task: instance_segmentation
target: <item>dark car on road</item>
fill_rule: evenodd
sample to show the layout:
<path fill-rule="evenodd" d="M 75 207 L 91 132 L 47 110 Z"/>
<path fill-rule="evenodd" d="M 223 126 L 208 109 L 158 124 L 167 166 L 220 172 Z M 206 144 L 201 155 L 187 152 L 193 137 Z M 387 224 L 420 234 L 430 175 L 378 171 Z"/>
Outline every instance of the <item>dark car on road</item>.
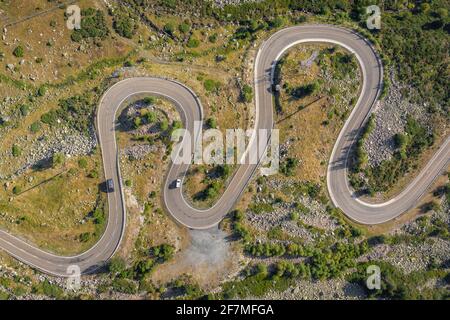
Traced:
<path fill-rule="evenodd" d="M 107 190 L 107 192 L 114 192 L 114 183 L 112 179 L 108 179 L 106 182 Z"/>

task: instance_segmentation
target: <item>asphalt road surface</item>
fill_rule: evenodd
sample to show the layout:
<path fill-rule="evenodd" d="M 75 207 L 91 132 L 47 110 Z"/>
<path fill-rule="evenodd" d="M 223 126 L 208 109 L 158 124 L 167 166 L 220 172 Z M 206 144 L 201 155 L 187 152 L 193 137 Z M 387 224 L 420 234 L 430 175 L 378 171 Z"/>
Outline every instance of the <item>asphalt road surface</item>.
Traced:
<path fill-rule="evenodd" d="M 328 190 L 334 205 L 340 208 L 352 220 L 366 224 L 377 224 L 393 219 L 414 206 L 436 177 L 448 167 L 450 158 L 450 138 L 446 139 L 434 156 L 413 182 L 400 194 L 386 203 L 376 204 L 365 203 L 356 197 L 351 190 L 347 178 L 347 160 L 350 148 L 355 142 L 358 134 L 376 103 L 382 86 L 383 71 L 381 63 L 376 53 L 367 41 L 359 35 L 347 29 L 326 25 L 304 25 L 284 29 L 274 34 L 261 45 L 255 60 L 255 96 L 256 110 L 255 129 L 272 129 L 274 124 L 273 98 L 271 93 L 273 73 L 276 62 L 286 50 L 297 44 L 307 42 L 320 42 L 333 43 L 344 47 L 355 55 L 362 70 L 363 82 L 361 93 L 356 106 L 346 122 L 335 144 L 329 163 L 327 177 Z M 172 101 L 179 112 L 185 128 L 191 133 L 193 145 L 200 132 L 194 128 L 194 121 L 203 119 L 202 103 L 192 90 L 180 83 L 168 79 L 140 77 L 123 80 L 111 87 L 104 95 L 99 104 L 97 116 L 97 134 L 102 151 L 105 179 L 113 179 L 115 190 L 108 194 L 109 217 L 106 229 L 100 240 L 89 250 L 77 256 L 67 257 L 54 255 L 0 230 L 0 247 L 24 263 L 49 274 L 68 277 L 68 267 L 77 265 L 82 273 L 90 273 L 102 266 L 116 251 L 121 241 L 126 223 L 126 213 L 117 155 L 115 132 L 117 124 L 116 115 L 126 100 L 137 94 L 147 93 L 164 97 Z M 214 206 L 206 210 L 199 210 L 192 207 L 185 201 L 181 188 L 172 188 L 173 182 L 178 178 L 183 179 L 189 165 L 185 164 L 178 165 L 172 164 L 166 176 L 163 193 L 164 205 L 176 221 L 192 229 L 206 229 L 218 224 L 234 206 L 257 169 L 257 165 L 249 164 L 240 165 L 237 169 L 224 193 Z M 248 148 L 258 140 L 252 138 Z"/>

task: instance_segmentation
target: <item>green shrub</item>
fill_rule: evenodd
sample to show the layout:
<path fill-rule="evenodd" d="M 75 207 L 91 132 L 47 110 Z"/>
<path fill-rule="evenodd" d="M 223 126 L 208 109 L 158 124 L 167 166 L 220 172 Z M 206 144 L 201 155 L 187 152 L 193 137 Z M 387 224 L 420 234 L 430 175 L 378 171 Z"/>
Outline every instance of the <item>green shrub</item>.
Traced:
<path fill-rule="evenodd" d="M 143 279 L 153 271 L 155 264 L 154 260 L 150 259 L 142 259 L 135 264 L 134 269 L 134 275 L 135 279 L 139 279 L 139 280 Z"/>
<path fill-rule="evenodd" d="M 253 203 L 249 206 L 249 210 L 250 210 L 257 214 L 274 211 L 273 205 L 269 203 L 264 203 L 260 202 L 262 203 Z"/>
<path fill-rule="evenodd" d="M 244 247 L 245 252 L 250 255 L 258 257 L 268 257 L 281 256 L 285 254 L 286 252 L 286 248 L 283 244 L 277 243 L 258 243 L 256 244 L 246 244 Z"/>
<path fill-rule="evenodd" d="M 33 133 L 37 133 L 40 130 L 41 126 L 39 122 L 35 122 L 33 123 L 32 123 L 30 127 L 30 131 Z"/>
<path fill-rule="evenodd" d="M 143 101 L 144 103 L 148 105 L 152 105 L 156 103 L 156 98 L 153 96 L 148 96 L 144 98 Z"/>
<path fill-rule="evenodd" d="M 334 247 L 323 250 L 315 250 L 311 258 L 311 272 L 314 278 L 322 280 L 323 279 L 335 278 L 339 276 L 348 269 L 356 266 L 356 258 L 368 251 L 368 246 L 367 242 L 363 242 L 360 244 L 351 244 L 337 243 Z"/>
<path fill-rule="evenodd" d="M 295 172 L 294 170 L 298 167 L 299 162 L 298 159 L 292 158 L 288 158 L 280 164 L 280 171 L 286 176 L 293 176 Z"/>
<path fill-rule="evenodd" d="M 297 202 L 295 204 L 295 208 L 299 213 L 306 214 L 310 213 L 310 209 L 301 203 Z M 314 198 L 316 197 L 315 191 L 311 192 L 310 190 L 307 191 L 308 195 L 315 193 L 313 194 L 315 195 L 310 197 Z M 308 188 L 312 190 L 313 186 L 311 186 Z"/>
<path fill-rule="evenodd" d="M 41 117 L 41 121 L 52 126 L 56 124 L 58 119 L 60 119 L 68 124 L 72 128 L 82 133 L 88 133 L 92 123 L 94 108 L 91 102 L 88 94 L 85 95 L 75 96 L 65 99 L 59 100 L 59 109 L 51 111 L 45 114 Z"/>
<path fill-rule="evenodd" d="M 253 98 L 253 91 L 252 87 L 246 84 L 242 87 L 241 93 L 241 97 L 242 101 L 248 103 L 252 102 Z"/>
<path fill-rule="evenodd" d="M 279 28 L 283 26 L 285 22 L 283 18 L 279 16 L 277 17 L 271 21 L 270 22 L 269 24 L 271 28 Z"/>
<path fill-rule="evenodd" d="M 16 57 L 20 58 L 24 56 L 24 50 L 22 46 L 20 45 L 16 47 L 13 51 L 13 55 Z"/>
<path fill-rule="evenodd" d="M 133 18 L 127 15 L 123 14 L 119 14 L 114 16 L 113 27 L 114 29 L 120 36 L 131 39 L 135 34 L 138 28 L 138 25 Z"/>
<path fill-rule="evenodd" d="M 21 187 L 19 186 L 14 186 L 13 190 L 12 190 L 14 195 L 17 195 L 21 193 L 22 191 Z"/>
<path fill-rule="evenodd" d="M 295 221 L 297 221 L 299 218 L 299 213 L 295 211 L 294 211 L 290 213 L 290 217 L 289 215 L 290 220 Z"/>
<path fill-rule="evenodd" d="M 163 262 L 170 260 L 173 256 L 175 251 L 174 247 L 168 244 L 161 244 L 161 245 L 151 248 L 150 251 L 151 255 L 156 258 Z"/>
<path fill-rule="evenodd" d="M 180 32 L 184 33 L 185 34 L 189 32 L 191 28 L 190 24 L 188 22 L 184 22 L 180 24 L 179 27 Z"/>
<path fill-rule="evenodd" d="M 82 158 L 78 160 L 78 166 L 83 169 L 86 169 L 88 165 L 88 162 L 86 158 Z"/>
<path fill-rule="evenodd" d="M 214 129 L 218 128 L 217 127 L 217 120 L 215 118 L 211 117 L 206 120 L 206 124 L 207 128 Z"/>
<path fill-rule="evenodd" d="M 10 296 L 7 292 L 0 290 L 0 301 L 3 300 L 7 300 L 11 297 Z"/>
<path fill-rule="evenodd" d="M 138 116 L 136 116 L 133 121 L 133 125 L 135 129 L 137 129 L 141 126 L 142 122 L 142 119 Z"/>
<path fill-rule="evenodd" d="M 255 268 L 256 270 L 256 275 L 259 275 L 265 278 L 266 277 L 268 276 L 268 269 L 267 265 L 262 263 L 258 263 Z"/>
<path fill-rule="evenodd" d="M 399 148 L 391 159 L 383 161 L 381 164 L 375 167 L 369 167 L 365 168 L 364 172 L 368 178 L 368 182 L 366 186 L 371 192 L 387 191 L 403 176 L 413 167 L 416 160 L 424 149 L 432 145 L 434 141 L 434 134 L 430 133 L 413 118 L 408 116 L 405 128 L 405 135 L 396 135 L 395 138 L 396 143 Z M 358 162 L 360 170 L 364 168 L 363 163 L 360 159 Z"/>
<path fill-rule="evenodd" d="M 190 48 L 196 48 L 200 45 L 200 41 L 197 39 L 191 37 L 188 41 L 187 43 L 187 47 Z"/>
<path fill-rule="evenodd" d="M 317 81 L 312 83 L 295 88 L 296 89 L 289 90 L 289 92 L 293 98 L 298 99 L 311 95 L 315 93 L 319 90 L 320 86 L 318 82 Z"/>
<path fill-rule="evenodd" d="M 54 110 L 52 110 L 46 113 L 41 116 L 41 121 L 46 124 L 51 126 L 56 124 L 58 119 L 58 115 L 56 111 Z"/>
<path fill-rule="evenodd" d="M 159 122 L 159 126 L 162 131 L 164 131 L 168 130 L 169 126 L 167 119 L 164 119 Z"/>
<path fill-rule="evenodd" d="M 37 92 L 37 96 L 41 97 L 45 96 L 45 95 L 47 91 L 47 87 L 43 85 L 39 87 Z"/>
<path fill-rule="evenodd" d="M 217 91 L 220 89 L 221 85 L 222 84 L 218 81 L 217 81 L 210 79 L 206 79 L 203 84 L 206 91 L 209 92 Z"/>
<path fill-rule="evenodd" d="M 44 281 L 37 285 L 33 286 L 32 291 L 34 294 L 43 295 L 51 298 L 60 299 L 64 296 L 64 292 L 62 288 L 55 284 L 50 283 L 48 280 L 44 280 Z"/>
<path fill-rule="evenodd" d="M 213 34 L 208 37 L 209 42 L 214 43 L 216 43 L 218 38 L 218 34 L 216 33 Z"/>
<path fill-rule="evenodd" d="M 104 224 L 106 220 L 105 217 L 104 212 L 101 208 L 97 207 L 94 211 L 92 215 L 92 217 L 94 221 L 94 223 L 98 225 L 102 225 Z"/>
<path fill-rule="evenodd" d="M 79 239 L 82 242 L 88 242 L 91 238 L 91 233 L 87 232 L 80 234 Z"/>
<path fill-rule="evenodd" d="M 384 261 L 370 261 L 372 262 L 360 263 L 357 267 L 357 271 L 348 277 L 349 282 L 359 283 L 366 289 L 366 293 L 370 298 L 404 300 L 443 299 L 448 298 L 448 289 L 431 288 L 425 285 L 430 279 L 437 279 L 445 277 L 445 271 L 432 269 L 405 274 L 398 268 Z M 369 265 L 376 265 L 380 268 L 381 276 L 381 285 L 380 289 L 369 290 L 366 285 L 367 275 L 367 269 Z"/>
<path fill-rule="evenodd" d="M 279 226 L 277 226 L 272 228 L 268 231 L 267 236 L 270 239 L 281 239 L 284 237 L 284 233 L 282 228 Z"/>
<path fill-rule="evenodd" d="M 155 112 L 151 111 L 149 112 L 148 112 L 144 115 L 147 122 L 148 123 L 154 123 L 157 119 L 157 114 Z"/>
<path fill-rule="evenodd" d="M 60 166 L 60 165 L 64 164 L 65 160 L 65 155 L 63 153 L 57 152 L 58 153 L 54 153 L 52 157 L 52 167 L 54 168 Z"/>
<path fill-rule="evenodd" d="M 21 149 L 18 145 L 14 144 L 12 147 L 12 154 L 14 157 L 18 157 L 22 154 L 22 150 Z"/>
<path fill-rule="evenodd" d="M 24 104 L 20 105 L 19 109 L 22 116 L 27 116 L 29 113 L 29 109 L 30 109 L 28 105 Z"/>
<path fill-rule="evenodd" d="M 245 242 L 249 242 L 251 240 L 251 236 L 249 231 L 248 230 L 243 224 L 238 221 L 236 222 L 235 222 L 233 226 L 234 232 L 237 237 L 241 239 Z"/>
<path fill-rule="evenodd" d="M 182 128 L 182 122 L 178 120 L 174 120 L 172 123 L 172 129 L 178 129 Z"/>
<path fill-rule="evenodd" d="M 91 178 L 96 179 L 100 176 L 99 175 L 97 170 L 93 170 L 89 173 L 88 177 Z"/>
<path fill-rule="evenodd" d="M 112 287 L 114 291 L 126 294 L 133 294 L 137 293 L 137 288 L 138 290 L 136 283 L 130 280 L 122 278 L 115 278 L 112 283 Z"/>
<path fill-rule="evenodd" d="M 170 23 L 165 24 L 163 28 L 164 32 L 168 33 L 169 35 L 173 35 L 173 34 L 175 30 L 175 26 L 172 22 L 168 22 Z"/>
<path fill-rule="evenodd" d="M 126 265 L 125 260 L 119 257 L 114 257 L 110 259 L 108 263 L 108 271 L 115 275 L 124 272 L 126 269 Z"/>
<path fill-rule="evenodd" d="M 354 58 L 353 55 L 345 53 L 337 52 L 330 56 L 330 58 L 332 67 L 334 72 L 333 74 L 335 78 L 339 79 L 343 79 L 346 75 L 350 74 L 354 71 L 357 70 L 357 66 Z"/>

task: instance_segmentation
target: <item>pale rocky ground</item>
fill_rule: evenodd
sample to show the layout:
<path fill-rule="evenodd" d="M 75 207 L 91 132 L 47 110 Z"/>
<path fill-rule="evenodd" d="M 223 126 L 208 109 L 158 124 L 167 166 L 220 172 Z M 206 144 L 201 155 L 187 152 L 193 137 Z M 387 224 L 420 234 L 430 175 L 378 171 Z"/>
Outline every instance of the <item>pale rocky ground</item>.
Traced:
<path fill-rule="evenodd" d="M 401 269 L 406 274 L 416 271 L 426 270 L 431 262 L 440 265 L 447 263 L 450 259 L 450 241 L 437 237 L 427 237 L 425 241 L 418 243 L 403 243 L 391 245 L 383 244 L 376 245 L 366 256 L 361 257 L 361 261 L 380 260 L 385 261 Z M 418 236 L 423 235 L 425 231 L 416 220 L 412 220 L 404 225 L 399 229 L 393 231 L 389 234 L 404 235 L 413 235 Z M 440 210 L 432 212 L 428 215 L 430 219 L 438 219 L 442 221 L 448 226 L 450 217 L 450 209 L 449 204 L 443 203 Z"/>
<path fill-rule="evenodd" d="M 193 279 L 201 286 L 210 290 L 214 290 L 219 284 L 218 280 L 223 279 L 224 281 L 233 279 L 239 271 L 239 262 L 241 258 L 238 252 L 234 248 L 235 244 L 228 239 L 228 234 L 215 227 L 207 230 L 189 230 L 190 239 L 187 247 L 176 255 L 174 259 L 158 269 L 152 277 L 153 280 L 157 282 L 166 280 L 181 271 L 192 275 Z"/>
<path fill-rule="evenodd" d="M 360 260 L 383 260 L 401 269 L 404 273 L 408 274 L 415 271 L 425 270 L 429 264 L 432 258 L 441 263 L 450 258 L 450 242 L 437 238 L 431 238 L 421 245 L 411 244 L 387 245 L 384 244 L 376 246 L 370 253 Z"/>
<path fill-rule="evenodd" d="M 281 226 L 282 230 L 291 236 L 301 238 L 307 243 L 311 243 L 319 238 L 323 236 L 332 234 L 337 226 L 335 219 L 331 217 L 326 213 L 324 205 L 315 200 L 313 200 L 308 197 L 299 197 L 294 200 L 308 208 L 310 212 L 306 213 L 301 213 L 300 212 L 298 221 L 292 221 L 290 218 L 290 214 L 293 210 L 293 202 L 286 202 L 273 205 L 275 210 L 271 212 L 257 214 L 250 211 L 246 213 L 246 218 L 250 225 L 264 233 L 277 226 Z M 273 179 L 268 182 L 268 187 L 273 190 L 281 189 L 283 185 L 286 186 L 289 182 Z M 325 231 L 324 235 L 312 232 L 298 225 L 299 221 L 302 223 Z M 267 196 L 257 194 L 255 200 L 263 203 L 267 202 Z"/>
<path fill-rule="evenodd" d="M 419 121 L 422 125 L 431 130 L 428 117 L 426 112 L 427 106 L 426 104 L 421 105 L 409 102 L 407 98 L 403 92 L 408 92 L 412 89 L 401 85 L 395 80 L 395 77 L 391 70 L 390 74 L 391 84 L 388 95 L 379 103 L 375 110 L 375 128 L 365 141 L 364 147 L 368 153 L 369 163 L 374 166 L 379 165 L 382 161 L 390 159 L 396 150 L 394 140 L 395 134 L 404 132 L 404 128 L 408 116 L 412 116 Z"/>
<path fill-rule="evenodd" d="M 248 2 L 258 2 L 261 0 L 212 0 L 214 5 L 221 8 L 227 5 L 237 5 Z"/>
<path fill-rule="evenodd" d="M 333 280 L 319 281 L 297 281 L 296 284 L 287 290 L 282 292 L 277 292 L 273 291 L 257 299 L 270 300 L 342 300 L 365 299 L 366 295 L 363 288 L 359 285 L 350 283 L 342 279 L 331 279 Z M 252 300 L 252 297 L 248 298 Z"/>

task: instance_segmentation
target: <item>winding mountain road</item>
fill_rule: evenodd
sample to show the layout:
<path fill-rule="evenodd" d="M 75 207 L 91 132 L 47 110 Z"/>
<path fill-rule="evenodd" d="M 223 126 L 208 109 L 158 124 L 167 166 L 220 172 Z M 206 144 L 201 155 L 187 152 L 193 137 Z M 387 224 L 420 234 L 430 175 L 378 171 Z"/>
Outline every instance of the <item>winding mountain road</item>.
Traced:
<path fill-rule="evenodd" d="M 434 156 L 411 184 L 395 198 L 385 203 L 379 204 L 366 203 L 356 197 L 351 190 L 347 178 L 347 160 L 351 146 L 355 143 L 358 134 L 376 103 L 382 86 L 383 72 L 381 62 L 371 45 L 362 37 L 351 30 L 329 25 L 303 25 L 284 29 L 274 34 L 261 45 L 255 60 L 255 98 L 256 110 L 255 129 L 272 129 L 274 124 L 273 98 L 271 92 L 273 73 L 276 62 L 289 48 L 297 44 L 307 42 L 319 42 L 332 43 L 343 47 L 355 55 L 362 71 L 363 83 L 360 96 L 351 114 L 345 124 L 334 146 L 328 167 L 327 178 L 328 190 L 333 203 L 342 210 L 352 220 L 365 224 L 378 224 L 395 218 L 414 206 L 437 176 L 448 167 L 450 159 L 450 138 L 446 139 Z M 126 222 L 126 210 L 121 182 L 115 133 L 117 124 L 116 115 L 125 101 L 134 95 L 145 93 L 164 97 L 172 101 L 179 112 L 185 127 L 194 137 L 199 137 L 199 130 L 195 131 L 194 120 L 201 121 L 203 117 L 202 105 L 199 99 L 192 90 L 180 83 L 166 79 L 142 77 L 123 80 L 111 87 L 104 95 L 99 104 L 97 116 L 97 131 L 102 153 L 105 177 L 113 180 L 116 187 L 114 192 L 108 193 L 109 214 L 107 227 L 101 239 L 89 250 L 77 256 L 70 257 L 58 256 L 42 250 L 4 231 L 0 231 L 0 247 L 21 261 L 46 273 L 59 276 L 68 276 L 67 268 L 72 265 L 78 265 L 82 273 L 90 273 L 102 266 L 116 252 L 124 233 Z M 172 164 L 168 171 L 164 185 L 163 198 L 166 208 L 179 223 L 194 229 L 205 229 L 217 225 L 234 206 L 257 169 L 257 165 L 240 165 L 237 169 L 224 193 L 214 206 L 206 210 L 199 210 L 192 207 L 185 201 L 181 188 L 170 188 L 172 182 L 178 178 L 183 178 L 189 166 L 188 164 L 177 165 Z M 251 139 L 250 144 L 257 143 L 257 139 Z"/>

